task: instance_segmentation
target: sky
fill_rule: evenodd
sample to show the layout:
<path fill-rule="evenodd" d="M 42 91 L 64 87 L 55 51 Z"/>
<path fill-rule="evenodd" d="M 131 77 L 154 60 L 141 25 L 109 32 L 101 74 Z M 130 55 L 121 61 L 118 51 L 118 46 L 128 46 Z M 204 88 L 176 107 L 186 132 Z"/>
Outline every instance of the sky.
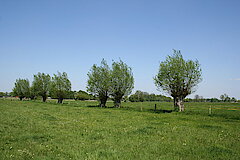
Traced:
<path fill-rule="evenodd" d="M 52 75 L 58 71 L 67 73 L 72 85 L 72 90 L 86 90 L 87 78 L 87 74 L 93 64 L 99 64 L 104 57 L 110 66 L 112 62 L 120 59 L 132 68 L 135 81 L 133 93 L 137 90 L 145 91 L 150 93 L 163 94 L 159 92 L 154 84 L 153 77 L 157 74 L 159 67 L 159 63 L 165 60 L 167 55 L 173 55 L 173 49 L 180 50 L 185 60 L 198 60 L 201 65 L 203 77 L 203 81 L 197 86 L 197 91 L 189 96 L 192 97 L 197 94 L 206 98 L 214 97 L 219 98 L 221 94 L 225 93 L 240 100 L 240 0 L 188 0 L 41 0 L 37 1 L 29 0 L 0 0 L 0 91 L 10 92 L 14 86 L 14 82 L 19 78 L 26 78 L 32 81 L 33 75 L 39 72 L 47 73 Z"/>

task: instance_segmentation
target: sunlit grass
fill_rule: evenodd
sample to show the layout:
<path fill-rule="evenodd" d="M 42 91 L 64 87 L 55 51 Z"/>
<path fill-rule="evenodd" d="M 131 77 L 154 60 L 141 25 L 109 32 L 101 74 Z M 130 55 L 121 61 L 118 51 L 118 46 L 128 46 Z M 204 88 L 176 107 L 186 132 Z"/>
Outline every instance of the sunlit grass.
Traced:
<path fill-rule="evenodd" d="M 186 112 L 182 113 L 170 112 L 163 112 L 173 110 L 172 103 L 148 102 L 123 103 L 121 109 L 112 108 L 113 102 L 107 102 L 107 108 L 96 107 L 99 103 L 84 101 L 64 101 L 64 104 L 59 105 L 53 100 L 46 103 L 41 102 L 0 100 L 0 159 L 240 159 L 240 105 L 236 103 L 185 103 L 186 108 Z M 209 112 L 209 107 L 213 108 L 210 115 Z M 157 111 L 153 110 L 156 103 Z"/>

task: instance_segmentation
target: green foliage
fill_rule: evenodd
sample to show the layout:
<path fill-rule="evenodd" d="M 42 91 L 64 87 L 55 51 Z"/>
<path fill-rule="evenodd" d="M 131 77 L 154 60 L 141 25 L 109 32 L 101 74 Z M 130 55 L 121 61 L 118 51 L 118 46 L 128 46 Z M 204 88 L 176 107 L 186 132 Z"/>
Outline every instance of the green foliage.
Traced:
<path fill-rule="evenodd" d="M 134 87 L 134 80 L 133 76 L 132 69 L 125 64 L 124 62 L 120 60 L 119 62 L 113 62 L 112 66 L 111 77 L 111 82 L 110 89 L 111 95 L 113 98 L 115 107 L 119 107 L 121 106 L 121 102 L 124 96 L 128 96 L 132 91 L 132 90 Z"/>
<path fill-rule="evenodd" d="M 185 61 L 182 56 L 180 51 L 174 50 L 174 52 L 173 56 L 168 56 L 165 61 L 161 62 L 160 65 L 158 73 L 154 78 L 155 84 L 160 90 L 165 92 L 172 96 L 174 99 L 174 105 L 179 107 L 179 111 L 183 111 L 183 105 L 182 103 L 184 98 L 195 91 L 195 88 L 200 81 L 201 83 L 202 77 L 202 73 L 199 62 L 197 60 L 195 61 L 189 60 Z"/>
<path fill-rule="evenodd" d="M 29 99 L 33 100 L 37 98 L 37 94 L 34 89 L 33 86 L 31 86 L 29 92 L 30 90 L 28 98 L 31 98 Z"/>
<path fill-rule="evenodd" d="M 100 66 L 97 66 L 95 63 L 92 67 L 90 71 L 89 73 L 88 71 L 87 91 L 99 98 L 100 104 L 101 107 L 105 107 L 109 94 L 111 75 L 109 66 L 108 66 L 106 61 L 103 59 Z"/>
<path fill-rule="evenodd" d="M 34 75 L 34 79 L 32 85 L 33 89 L 33 93 L 34 91 L 36 95 L 42 96 L 43 103 L 44 102 L 45 102 L 49 94 L 51 85 L 51 78 L 49 74 L 41 73 L 39 72 L 38 74 Z"/>
<path fill-rule="evenodd" d="M 5 93 L 4 92 L 0 92 L 0 97 L 6 96 L 5 95 Z"/>
<path fill-rule="evenodd" d="M 133 88 L 134 81 L 132 73 L 131 68 L 129 67 L 124 63 L 120 60 L 120 62 L 113 62 L 111 70 L 104 59 L 103 59 L 100 66 L 98 67 L 95 63 L 88 74 L 88 76 L 87 91 L 99 98 L 100 102 L 100 106 L 104 106 L 105 107 L 106 102 L 110 95 L 113 99 L 116 107 L 120 107 L 121 101 L 122 99 L 123 101 L 124 96 L 128 96 L 131 92 Z"/>
<path fill-rule="evenodd" d="M 11 96 L 11 94 L 7 92 L 0 92 L 0 97 L 7 97 Z"/>
<path fill-rule="evenodd" d="M 227 94 L 224 94 L 220 96 L 220 99 L 224 102 L 237 102 L 237 99 L 234 97 L 230 98 Z"/>
<path fill-rule="evenodd" d="M 173 100 L 169 97 L 167 97 L 163 95 L 160 95 L 150 94 L 146 92 L 143 92 L 138 90 L 134 93 L 136 94 L 132 94 L 129 98 L 129 101 L 133 102 L 137 102 L 152 101 L 157 101 L 166 102 L 170 102 Z"/>
<path fill-rule="evenodd" d="M 30 84 L 28 79 L 17 79 L 15 83 L 15 87 L 13 89 L 14 95 L 19 97 L 21 101 L 24 97 L 28 98 L 30 95 Z"/>
<path fill-rule="evenodd" d="M 75 99 L 75 97 L 76 91 L 70 91 L 66 97 L 66 99 Z"/>
<path fill-rule="evenodd" d="M 74 99 L 77 100 L 88 100 L 93 99 L 93 96 L 84 91 L 81 90 L 80 89 L 78 93 L 77 91 L 74 95 Z"/>
<path fill-rule="evenodd" d="M 132 94 L 129 98 L 129 101 L 134 102 L 143 102 L 145 98 L 145 96 L 148 94 L 144 95 L 144 93 L 142 91 L 138 90 L 134 93 L 136 94 Z"/>
<path fill-rule="evenodd" d="M 63 99 L 67 97 L 68 96 L 70 91 L 71 91 L 71 84 L 70 80 L 69 80 L 66 72 L 60 73 L 59 71 L 56 75 L 55 73 L 54 76 L 52 78 L 51 88 L 50 93 L 51 91 L 51 96 L 58 98 L 58 103 L 62 103 Z"/>

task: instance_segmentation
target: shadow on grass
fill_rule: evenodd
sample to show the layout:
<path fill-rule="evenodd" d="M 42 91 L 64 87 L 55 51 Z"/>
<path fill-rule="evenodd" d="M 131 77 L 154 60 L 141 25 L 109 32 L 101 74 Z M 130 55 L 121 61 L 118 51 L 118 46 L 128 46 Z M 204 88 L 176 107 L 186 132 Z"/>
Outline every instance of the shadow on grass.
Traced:
<path fill-rule="evenodd" d="M 160 109 L 156 110 L 152 109 L 149 109 L 150 112 L 157 113 L 172 113 L 173 111 L 174 110 L 170 110 Z"/>
<path fill-rule="evenodd" d="M 89 105 L 86 107 L 92 108 L 96 108 L 109 109 L 113 109 L 124 110 L 128 111 L 143 112 L 147 112 L 160 114 L 161 113 L 172 113 L 173 111 L 174 110 L 159 109 L 156 110 L 152 109 L 147 109 L 145 108 L 141 110 L 136 108 L 130 107 L 125 107 L 117 108 L 113 106 L 101 107 L 98 105 Z"/>
<path fill-rule="evenodd" d="M 116 108 L 112 106 L 110 107 L 101 107 L 98 105 L 89 105 L 85 107 L 94 108 L 100 108 L 105 109 L 112 108 Z"/>
<path fill-rule="evenodd" d="M 226 112 L 220 112 L 220 111 L 213 113 L 210 115 L 205 111 L 204 110 L 198 111 L 194 110 L 196 111 L 187 110 L 189 111 L 181 112 L 181 114 L 190 115 L 198 115 L 203 116 L 216 117 L 223 118 L 227 120 L 240 120 L 239 112 L 233 114 L 234 111 L 231 112 L 231 113 L 224 111 Z M 130 107 L 126 107 L 117 108 L 113 106 L 109 107 L 110 106 L 105 107 L 101 107 L 98 105 L 89 105 L 86 107 L 94 108 L 111 109 L 123 110 L 127 111 L 140 112 L 145 112 L 159 114 L 172 113 L 175 111 L 171 109 L 160 109 L 154 110 L 156 109 L 151 109 L 143 108 L 142 110 L 138 108 Z"/>

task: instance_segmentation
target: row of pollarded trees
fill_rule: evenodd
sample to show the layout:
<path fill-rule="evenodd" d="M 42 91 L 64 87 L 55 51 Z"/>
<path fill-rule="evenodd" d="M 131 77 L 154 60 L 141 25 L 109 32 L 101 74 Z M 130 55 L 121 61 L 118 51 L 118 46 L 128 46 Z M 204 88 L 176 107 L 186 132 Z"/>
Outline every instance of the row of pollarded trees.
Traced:
<path fill-rule="evenodd" d="M 71 90 L 71 83 L 69 79 L 68 78 L 67 73 L 64 72 L 62 73 L 59 72 L 52 77 L 48 74 L 43 73 L 39 73 L 35 75 L 34 74 L 34 79 L 31 86 L 30 87 L 30 83 L 28 79 L 17 79 L 15 83 L 15 87 L 13 88 L 13 92 L 15 96 L 18 96 L 21 100 L 24 98 L 29 98 L 33 99 L 37 96 L 41 96 L 44 103 L 49 95 L 53 97 L 57 97 L 58 99 L 58 103 L 62 103 L 63 100 L 66 96 Z"/>
<path fill-rule="evenodd" d="M 128 96 L 131 92 L 134 86 L 134 80 L 131 68 L 126 65 L 123 61 L 115 62 L 112 63 L 112 67 L 110 68 L 105 60 L 103 59 L 100 66 L 97 66 L 95 63 L 88 74 L 87 91 L 93 94 L 99 98 L 100 106 L 104 108 L 109 97 L 112 97 L 114 102 L 114 106 L 116 107 L 120 107 L 121 106 L 121 102 L 124 96 Z"/>
<path fill-rule="evenodd" d="M 180 51 L 174 50 L 174 54 L 172 56 L 168 56 L 165 61 L 161 62 L 158 73 L 154 78 L 155 85 L 159 88 L 158 89 L 169 94 L 174 100 L 174 106 L 176 111 L 184 111 L 184 107 L 183 102 L 184 98 L 194 92 L 197 85 L 202 79 L 202 73 L 199 62 L 190 60 L 184 60 L 182 55 Z M 115 62 L 112 63 L 112 67 L 110 68 L 105 60 L 103 59 L 100 66 L 94 64 L 88 74 L 87 91 L 98 97 L 101 107 L 105 107 L 108 99 L 110 97 L 113 99 L 115 107 L 120 107 L 123 97 L 128 96 L 131 92 L 134 86 L 134 80 L 131 68 L 126 65 L 123 61 Z M 59 73 L 52 78 L 48 75 L 41 73 L 37 74 L 39 75 L 34 75 L 34 79 L 33 84 L 31 88 L 29 86 L 29 81 L 20 79 L 16 81 L 14 91 L 21 99 L 26 96 L 26 92 L 30 94 L 32 90 L 38 95 L 42 96 L 44 102 L 46 99 L 48 91 L 53 95 L 58 98 L 58 103 L 62 103 L 62 101 L 65 96 L 65 94 L 71 90 L 71 84 L 67 77 L 67 73 Z"/>

